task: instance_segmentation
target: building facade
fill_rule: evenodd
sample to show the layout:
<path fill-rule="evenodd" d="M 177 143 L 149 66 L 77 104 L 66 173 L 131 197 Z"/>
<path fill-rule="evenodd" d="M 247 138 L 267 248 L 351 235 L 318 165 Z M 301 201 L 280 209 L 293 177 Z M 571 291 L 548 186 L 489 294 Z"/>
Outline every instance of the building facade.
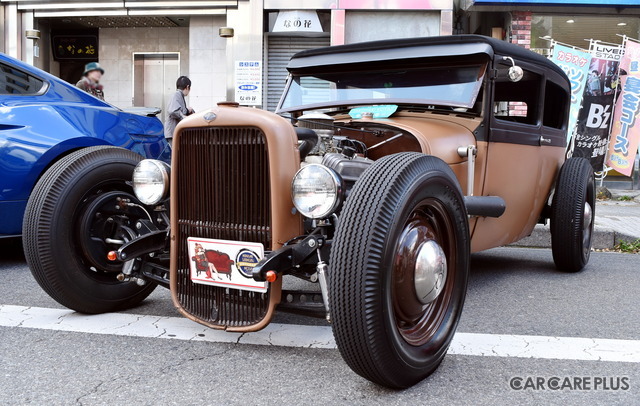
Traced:
<path fill-rule="evenodd" d="M 577 48 L 588 48 L 591 39 L 614 44 L 622 43 L 622 36 L 640 39 L 640 2 L 635 0 L 260 0 L 104 0 L 97 2 L 78 0 L 0 0 L 0 51 L 23 60 L 73 83 L 81 77 L 85 63 L 97 60 L 106 71 L 102 81 L 107 101 L 119 107 L 142 106 L 162 108 L 175 88 L 175 79 L 181 75 L 189 75 L 193 84 L 188 103 L 197 111 L 205 109 L 225 99 L 273 111 L 283 90 L 287 74 L 285 67 L 290 57 L 296 52 L 312 48 L 381 39 L 466 33 L 486 35 L 505 40 L 546 55 L 550 52 L 551 39 Z M 637 168 L 633 185 L 640 185 Z"/>
<path fill-rule="evenodd" d="M 0 32 L 4 33 L 0 51 L 28 62 L 73 83 L 80 78 L 84 64 L 96 60 L 106 70 L 103 79 L 106 100 L 119 107 L 140 106 L 162 107 L 169 93 L 175 91 L 175 79 L 181 75 L 189 75 L 193 84 L 188 103 L 197 111 L 205 109 L 220 101 L 242 99 L 246 104 L 273 110 L 284 86 L 286 62 L 294 52 L 310 48 L 379 39 L 452 34 L 454 24 L 454 0 L 311 0 L 300 2 L 289 0 L 192 0 L 174 1 L 150 0 L 83 2 L 79 0 L 0 0 Z"/>

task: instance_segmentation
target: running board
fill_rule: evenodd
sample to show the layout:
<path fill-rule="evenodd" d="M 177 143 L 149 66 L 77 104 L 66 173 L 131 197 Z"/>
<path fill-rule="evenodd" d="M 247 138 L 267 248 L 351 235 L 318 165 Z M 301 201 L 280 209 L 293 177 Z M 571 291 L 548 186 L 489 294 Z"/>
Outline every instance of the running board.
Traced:
<path fill-rule="evenodd" d="M 506 206 L 505 202 L 500 196 L 464 196 L 464 202 L 469 216 L 490 217 L 498 218 L 505 212 Z"/>

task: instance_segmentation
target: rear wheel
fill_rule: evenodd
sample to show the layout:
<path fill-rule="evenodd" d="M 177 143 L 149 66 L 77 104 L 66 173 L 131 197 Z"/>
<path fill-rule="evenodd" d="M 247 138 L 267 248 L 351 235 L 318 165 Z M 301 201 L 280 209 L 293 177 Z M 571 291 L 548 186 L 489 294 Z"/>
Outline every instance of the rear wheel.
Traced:
<path fill-rule="evenodd" d="M 136 305 L 151 293 L 156 285 L 152 283 L 143 286 L 118 281 L 117 276 L 122 270 L 123 264 L 107 261 L 107 253 L 136 237 L 134 225 L 138 219 L 147 218 L 147 214 L 133 194 L 129 185 L 135 165 L 142 159 L 139 155 L 124 149 L 112 147 L 92 147 L 75 152 L 57 162 L 47 171 L 36 185 L 27 204 L 23 226 L 23 242 L 26 259 L 35 278 L 42 288 L 54 299 L 68 308 L 85 313 L 100 313 L 118 310 Z"/>
<path fill-rule="evenodd" d="M 434 371 L 442 360 L 454 334 L 465 299 L 469 268 L 469 240 L 467 216 L 458 184 L 450 168 L 438 158 L 416 153 L 400 153 L 380 159 L 357 182 L 343 209 L 331 252 L 330 299 L 334 335 L 341 354 L 349 366 L 358 374 L 378 384 L 394 388 L 403 388 L 413 385 Z"/>
<path fill-rule="evenodd" d="M 592 168 L 588 160 L 583 158 L 571 157 L 561 167 L 552 204 L 551 222 L 550 226 L 551 232 L 553 258 L 557 268 L 562 271 L 575 272 L 582 270 L 589 260 L 592 243 L 593 226 L 595 215 L 595 182 Z"/>

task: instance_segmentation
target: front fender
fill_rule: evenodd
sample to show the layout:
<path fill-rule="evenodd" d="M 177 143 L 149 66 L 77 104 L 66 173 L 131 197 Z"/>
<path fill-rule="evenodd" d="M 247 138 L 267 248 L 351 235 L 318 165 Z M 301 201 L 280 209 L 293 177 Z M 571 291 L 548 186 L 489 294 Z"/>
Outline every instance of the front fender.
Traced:
<path fill-rule="evenodd" d="M 27 198 L 36 182 L 53 163 L 72 152 L 81 149 L 94 146 L 111 145 L 104 140 L 96 138 L 81 136 L 63 141 L 53 146 L 44 153 L 40 157 L 26 176 L 25 182 L 31 185 L 27 194 L 26 197 Z"/>

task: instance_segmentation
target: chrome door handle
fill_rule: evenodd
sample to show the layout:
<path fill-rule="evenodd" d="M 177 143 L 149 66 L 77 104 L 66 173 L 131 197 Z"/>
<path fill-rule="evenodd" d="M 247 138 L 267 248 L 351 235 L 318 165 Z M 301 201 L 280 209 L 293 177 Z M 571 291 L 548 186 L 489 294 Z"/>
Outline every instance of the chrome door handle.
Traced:
<path fill-rule="evenodd" d="M 547 144 L 551 144 L 551 138 L 545 138 L 544 136 L 540 136 L 539 142 L 541 146 L 543 143 Z"/>

